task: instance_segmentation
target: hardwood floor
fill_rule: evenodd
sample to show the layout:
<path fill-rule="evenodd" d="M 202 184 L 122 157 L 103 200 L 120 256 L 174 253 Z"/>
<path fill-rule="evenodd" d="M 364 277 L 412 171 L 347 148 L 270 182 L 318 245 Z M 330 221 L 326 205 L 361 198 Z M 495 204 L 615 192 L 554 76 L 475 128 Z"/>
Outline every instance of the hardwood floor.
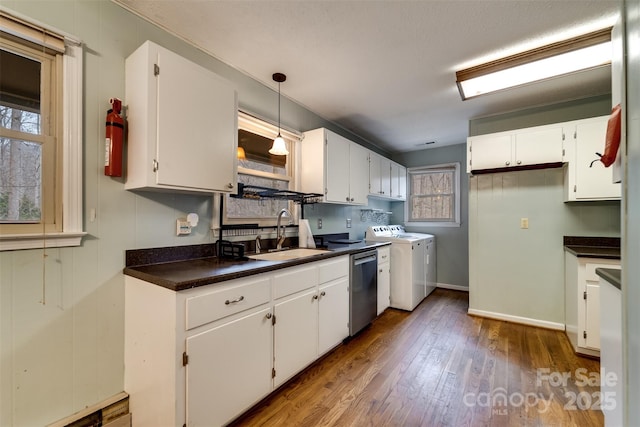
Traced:
<path fill-rule="evenodd" d="M 232 424 L 236 426 L 592 426 L 603 426 L 603 413 L 593 408 L 599 399 L 599 361 L 575 356 L 563 332 L 554 331 L 471 316 L 467 315 L 468 293 L 438 289 L 411 313 L 389 309 L 361 333 L 313 365 Z"/>

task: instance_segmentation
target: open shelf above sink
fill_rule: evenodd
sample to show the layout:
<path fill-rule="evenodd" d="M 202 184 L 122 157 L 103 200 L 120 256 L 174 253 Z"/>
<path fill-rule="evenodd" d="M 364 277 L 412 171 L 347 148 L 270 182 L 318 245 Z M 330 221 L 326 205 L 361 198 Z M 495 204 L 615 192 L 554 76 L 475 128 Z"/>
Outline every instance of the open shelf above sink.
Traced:
<path fill-rule="evenodd" d="M 314 193 L 305 193 L 288 190 L 280 190 L 272 188 L 250 185 L 238 183 L 238 189 L 237 194 L 232 194 L 229 196 L 235 198 L 261 200 L 262 199 L 269 199 L 290 200 L 295 202 L 295 203 L 308 204 L 316 203 L 322 200 L 322 195 Z"/>

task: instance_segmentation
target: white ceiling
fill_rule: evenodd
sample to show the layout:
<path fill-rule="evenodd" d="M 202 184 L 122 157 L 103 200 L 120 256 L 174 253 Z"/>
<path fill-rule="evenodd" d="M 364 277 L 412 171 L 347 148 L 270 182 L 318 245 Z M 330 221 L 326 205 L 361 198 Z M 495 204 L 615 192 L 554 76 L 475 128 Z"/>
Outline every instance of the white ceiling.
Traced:
<path fill-rule="evenodd" d="M 198 46 L 217 58 L 272 88 L 278 89 L 271 77 L 275 71 L 287 74 L 287 81 L 281 85 L 281 94 L 389 152 L 407 151 L 426 148 L 424 142 L 435 141 L 429 148 L 466 142 L 469 119 L 610 92 L 610 67 L 462 101 L 455 83 L 455 71 L 509 54 L 612 25 L 619 6 L 619 0 L 381 0 L 377 1 L 259 0 L 114 0 L 119 3 Z"/>

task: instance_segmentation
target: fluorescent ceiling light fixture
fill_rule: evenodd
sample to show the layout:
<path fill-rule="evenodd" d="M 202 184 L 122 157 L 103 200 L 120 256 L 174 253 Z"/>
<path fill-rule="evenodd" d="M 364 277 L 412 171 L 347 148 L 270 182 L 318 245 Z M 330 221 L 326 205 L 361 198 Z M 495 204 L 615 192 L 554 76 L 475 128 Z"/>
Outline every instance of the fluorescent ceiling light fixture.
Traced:
<path fill-rule="evenodd" d="M 463 100 L 493 92 L 571 73 L 610 64 L 612 56 L 611 35 L 611 27 L 598 31 L 541 47 L 456 72 L 457 85 Z"/>

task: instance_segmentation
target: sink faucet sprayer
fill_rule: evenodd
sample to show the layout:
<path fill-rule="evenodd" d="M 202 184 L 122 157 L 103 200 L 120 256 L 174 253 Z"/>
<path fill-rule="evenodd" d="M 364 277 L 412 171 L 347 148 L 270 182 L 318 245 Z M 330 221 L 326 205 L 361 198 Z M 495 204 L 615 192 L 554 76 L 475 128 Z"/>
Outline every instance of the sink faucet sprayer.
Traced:
<path fill-rule="evenodd" d="M 284 224 L 281 228 L 281 221 L 282 217 L 286 215 L 290 218 L 290 224 L 292 216 L 291 213 L 288 209 L 283 209 L 278 213 L 277 220 L 277 229 L 276 227 L 277 235 L 277 244 L 276 249 L 278 250 L 282 249 L 282 245 L 285 239 L 285 235 Z M 282 228 L 282 233 L 281 231 Z"/>

